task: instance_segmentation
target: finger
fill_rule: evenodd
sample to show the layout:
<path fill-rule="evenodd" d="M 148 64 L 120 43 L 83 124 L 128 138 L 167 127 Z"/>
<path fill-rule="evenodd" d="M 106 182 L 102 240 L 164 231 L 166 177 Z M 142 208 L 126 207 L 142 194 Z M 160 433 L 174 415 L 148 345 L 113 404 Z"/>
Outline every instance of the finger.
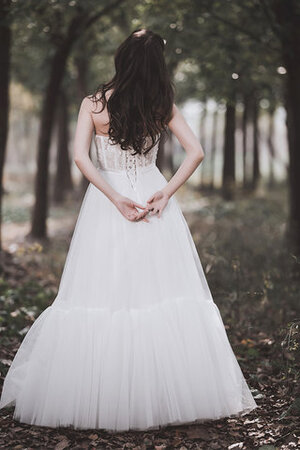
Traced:
<path fill-rule="evenodd" d="M 136 207 L 140 208 L 141 209 L 146 209 L 146 207 L 139 204 L 135 202 L 132 202 L 132 204 Z"/>
<path fill-rule="evenodd" d="M 140 220 L 144 218 L 148 213 L 148 210 L 147 210 L 140 212 L 137 216 L 136 220 Z"/>
<path fill-rule="evenodd" d="M 128 214 L 127 217 L 128 220 L 131 221 L 135 221 L 137 216 L 137 214 Z"/>
<path fill-rule="evenodd" d="M 155 197 L 153 194 L 147 201 L 147 203 L 149 203 L 153 202 L 153 201 Z"/>

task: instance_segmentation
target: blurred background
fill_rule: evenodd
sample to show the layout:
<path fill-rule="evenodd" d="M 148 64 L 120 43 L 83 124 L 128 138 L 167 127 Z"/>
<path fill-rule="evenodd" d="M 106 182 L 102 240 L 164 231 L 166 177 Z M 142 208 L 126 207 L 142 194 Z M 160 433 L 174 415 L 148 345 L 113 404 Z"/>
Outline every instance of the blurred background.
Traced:
<path fill-rule="evenodd" d="M 256 422 L 236 422 L 236 440 L 242 439 L 246 448 L 267 445 L 293 449 L 297 444 L 297 417 L 300 413 L 299 369 L 300 142 L 300 2 L 296 0 L 172 0 L 105 0 L 0 0 L 0 127 L 1 235 L 0 328 L 4 344 L 1 351 L 1 377 L 5 374 L 16 347 L 39 313 L 53 301 L 78 213 L 87 183 L 72 159 L 72 145 L 79 106 L 85 96 L 94 92 L 99 84 L 110 80 L 114 73 L 113 55 L 118 45 L 135 29 L 148 28 L 160 34 L 166 42 L 165 52 L 168 68 L 175 85 L 175 102 L 204 147 L 205 159 L 189 180 L 176 194 L 191 230 L 214 298 L 220 308 L 230 340 L 261 407 Z M 157 164 L 168 180 L 175 172 L 186 154 L 170 131 L 161 142 Z M 227 434 L 228 445 L 233 444 L 233 435 Z M 91 157 L 95 162 L 95 148 L 92 144 Z M 239 425 L 248 433 L 246 438 Z"/>

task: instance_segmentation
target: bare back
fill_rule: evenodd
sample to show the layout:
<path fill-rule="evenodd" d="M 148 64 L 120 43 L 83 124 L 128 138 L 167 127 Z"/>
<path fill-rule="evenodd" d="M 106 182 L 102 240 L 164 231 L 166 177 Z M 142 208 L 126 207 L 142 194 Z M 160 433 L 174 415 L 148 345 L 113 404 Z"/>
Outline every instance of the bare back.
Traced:
<path fill-rule="evenodd" d="M 107 109 L 107 105 L 105 105 L 105 107 L 101 112 L 102 106 L 103 106 L 101 102 L 96 103 L 92 103 L 92 101 L 91 100 L 93 114 L 91 114 L 92 119 L 94 124 L 95 134 L 100 136 L 102 135 L 104 136 L 108 136 L 109 124 L 109 115 Z M 106 94 L 106 99 L 108 100 L 113 90 L 109 90 Z"/>

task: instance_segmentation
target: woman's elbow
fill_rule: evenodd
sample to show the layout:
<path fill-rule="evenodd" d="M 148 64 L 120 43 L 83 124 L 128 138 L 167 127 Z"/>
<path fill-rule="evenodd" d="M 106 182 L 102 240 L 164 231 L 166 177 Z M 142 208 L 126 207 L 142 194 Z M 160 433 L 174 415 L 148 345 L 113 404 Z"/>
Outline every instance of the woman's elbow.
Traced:
<path fill-rule="evenodd" d="M 198 165 L 203 161 L 204 157 L 205 157 L 204 152 L 200 151 L 202 152 L 197 152 L 196 156 L 195 154 L 195 159 Z"/>
<path fill-rule="evenodd" d="M 76 165 L 80 164 L 84 158 L 85 155 L 83 153 L 79 147 L 78 149 L 76 145 L 73 150 L 73 161 L 74 161 Z"/>
<path fill-rule="evenodd" d="M 80 168 L 82 163 L 82 157 L 79 156 L 75 154 L 73 158 L 73 160 L 77 167 Z"/>

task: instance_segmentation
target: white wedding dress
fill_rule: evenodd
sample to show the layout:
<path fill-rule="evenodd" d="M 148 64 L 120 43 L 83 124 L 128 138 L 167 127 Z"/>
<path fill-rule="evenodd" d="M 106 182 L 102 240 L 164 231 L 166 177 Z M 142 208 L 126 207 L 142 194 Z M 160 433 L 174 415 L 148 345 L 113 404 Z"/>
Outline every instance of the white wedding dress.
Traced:
<path fill-rule="evenodd" d="M 190 231 L 175 196 L 171 197 L 161 217 L 149 216 L 149 223 L 127 221 L 105 195 L 90 183 L 82 203 L 62 275 L 57 295 L 52 304 L 39 315 L 25 336 L 5 378 L 0 403 L 0 408 L 15 405 L 13 418 L 22 422 L 49 427 L 70 426 L 77 428 L 101 428 L 115 431 L 156 429 L 165 425 L 196 422 L 247 413 L 257 407 L 231 347 L 218 308 L 212 298 Z M 168 182 L 156 165 L 157 145 L 146 155 L 133 155 L 112 144 L 107 136 L 96 135 L 98 169 L 116 191 L 144 205 L 151 195 L 165 186 Z"/>

